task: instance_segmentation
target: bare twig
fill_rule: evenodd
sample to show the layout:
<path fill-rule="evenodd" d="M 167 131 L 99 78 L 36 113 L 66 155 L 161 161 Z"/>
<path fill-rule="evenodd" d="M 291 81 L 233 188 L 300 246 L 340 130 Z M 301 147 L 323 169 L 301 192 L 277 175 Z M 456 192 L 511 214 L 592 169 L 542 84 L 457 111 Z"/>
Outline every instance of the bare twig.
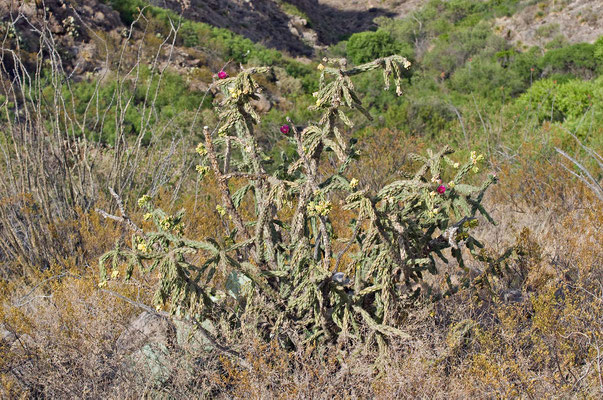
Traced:
<path fill-rule="evenodd" d="M 144 234 L 143 230 L 136 225 L 129 217 L 126 212 L 123 202 L 120 196 L 116 193 L 112 187 L 109 187 L 109 191 L 114 198 L 118 206 L 121 216 L 112 215 L 104 211 L 97 208 L 96 211 L 104 217 L 110 219 L 123 223 L 138 234 L 142 235 Z"/>
<path fill-rule="evenodd" d="M 583 174 L 578 174 L 574 172 L 567 167 L 563 164 L 561 164 L 563 168 L 567 170 L 571 174 L 576 177 L 589 187 L 599 199 L 599 200 L 603 201 L 603 188 L 599 183 L 583 165 L 575 159 L 559 148 L 555 147 L 555 150 L 564 157 L 573 163 Z"/>

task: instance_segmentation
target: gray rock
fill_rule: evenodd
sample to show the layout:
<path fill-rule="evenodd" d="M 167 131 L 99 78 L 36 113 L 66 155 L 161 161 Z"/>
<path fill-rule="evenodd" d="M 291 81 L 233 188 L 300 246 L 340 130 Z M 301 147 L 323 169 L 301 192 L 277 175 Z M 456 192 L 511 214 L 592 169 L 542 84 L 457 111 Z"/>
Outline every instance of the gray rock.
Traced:
<path fill-rule="evenodd" d="M 307 20 L 299 16 L 292 16 L 290 19 L 291 24 L 295 27 L 299 28 L 301 27 L 305 27 L 307 24 Z"/>
<path fill-rule="evenodd" d="M 173 325 L 168 319 L 158 315 L 149 313 L 145 311 L 132 321 L 125 331 L 121 334 L 116 343 L 117 350 L 120 352 L 129 353 L 140 349 L 145 345 L 151 343 L 157 343 L 162 344 L 168 347 L 174 343 L 175 333 L 175 329 Z"/>
<path fill-rule="evenodd" d="M 199 350 L 208 351 L 212 351 L 213 346 L 209 340 L 207 340 L 203 334 L 189 324 L 184 322 L 175 320 L 174 324 L 176 328 L 176 339 L 177 343 L 182 349 L 194 352 L 198 352 Z M 211 321 L 205 320 L 200 325 L 215 337 L 216 330 Z"/>
<path fill-rule="evenodd" d="M 10 346 L 17 338 L 17 336 L 12 332 L 6 329 L 5 325 L 0 324 L 0 346 Z"/>
<path fill-rule="evenodd" d="M 175 327 L 169 319 L 156 314 L 150 313 L 145 311 L 133 320 L 117 340 L 116 345 L 118 351 L 126 356 L 127 363 L 134 369 L 141 372 L 139 376 L 141 383 L 152 382 L 156 384 L 163 384 L 169 379 L 171 369 L 170 350 L 175 343 L 176 333 Z"/>
<path fill-rule="evenodd" d="M 345 285 L 349 285 L 351 282 L 351 281 L 348 277 L 347 278 L 343 272 L 337 272 L 333 274 L 331 278 L 332 281 L 345 286 Z"/>
<path fill-rule="evenodd" d="M 502 298 L 504 302 L 509 303 L 513 303 L 522 302 L 524 298 L 522 293 L 521 290 L 515 289 L 509 289 L 511 290 L 504 291 L 502 294 Z"/>
<path fill-rule="evenodd" d="M 163 384 L 170 378 L 171 364 L 169 348 L 161 343 L 150 343 L 145 345 L 139 350 L 130 355 L 130 359 L 135 367 L 143 372 L 142 380 L 149 380 L 156 384 Z"/>

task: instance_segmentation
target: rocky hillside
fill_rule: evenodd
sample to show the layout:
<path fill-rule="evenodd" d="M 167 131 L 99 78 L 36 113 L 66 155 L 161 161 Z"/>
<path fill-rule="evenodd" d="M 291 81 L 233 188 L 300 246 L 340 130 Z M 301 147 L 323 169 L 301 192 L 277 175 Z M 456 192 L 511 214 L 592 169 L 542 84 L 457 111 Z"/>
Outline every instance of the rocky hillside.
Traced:
<path fill-rule="evenodd" d="M 521 43 L 528 46 L 543 45 L 552 39 L 565 40 L 571 43 L 588 42 L 592 43 L 603 34 L 603 1 L 597 0 L 567 0 L 561 1 L 553 0 L 540 2 L 524 1 L 526 5 L 521 11 L 509 17 L 499 18 L 496 22 L 499 32 L 509 39 L 516 43 Z"/>
<path fill-rule="evenodd" d="M 51 36 L 59 52 L 54 55 L 62 58 L 64 67 L 68 73 L 77 75 L 94 70 L 98 66 L 96 56 L 101 50 L 96 48 L 98 42 L 93 39 L 99 35 L 112 37 L 119 40 L 121 31 L 125 28 L 118 13 L 109 6 L 97 0 L 87 0 L 82 5 L 68 0 L 24 1 L 0 0 L 0 33 L 4 38 L 3 47 L 20 50 L 21 54 L 27 54 L 31 56 L 22 58 L 23 61 L 34 60 L 36 55 L 40 50 L 40 36 Z M 9 72 L 12 68 L 12 58 L 3 56 L 1 60 Z M 40 35 L 43 31 L 47 35 Z"/>
<path fill-rule="evenodd" d="M 192 0 L 150 0 L 147 4 L 172 10 L 188 19 L 227 29 L 268 47 L 283 51 L 294 56 L 313 57 L 317 50 L 336 43 L 354 33 L 374 29 L 376 17 L 404 18 L 425 3 L 418 0 Z M 21 43 L 30 53 L 35 53 L 38 47 L 36 30 L 44 27 L 53 33 L 71 60 L 67 63 L 83 72 L 93 69 L 90 55 L 95 53 L 93 37 L 97 31 L 118 39 L 127 24 L 109 4 L 126 4 L 126 0 L 90 0 L 85 2 L 74 0 L 44 0 L 28 1 L 0 0 L 0 21 L 5 24 L 12 19 L 16 21 L 15 27 L 20 34 Z M 592 42 L 603 33 L 603 2 L 596 0 L 521 0 L 512 15 L 496 19 L 495 24 L 500 35 L 513 42 L 528 45 L 542 45 L 553 39 L 572 42 Z"/>
<path fill-rule="evenodd" d="M 376 7 L 366 7 L 366 2 L 303 0 L 234 0 L 221 1 L 215 0 L 191 0 L 184 2 L 180 0 L 153 0 L 151 4 L 180 12 L 189 19 L 227 29 L 270 47 L 287 51 L 295 55 L 311 56 L 316 48 L 335 43 L 353 33 L 369 30 L 375 27 L 373 20 L 381 15 L 393 17 L 397 14 L 387 7 L 386 3 Z"/>

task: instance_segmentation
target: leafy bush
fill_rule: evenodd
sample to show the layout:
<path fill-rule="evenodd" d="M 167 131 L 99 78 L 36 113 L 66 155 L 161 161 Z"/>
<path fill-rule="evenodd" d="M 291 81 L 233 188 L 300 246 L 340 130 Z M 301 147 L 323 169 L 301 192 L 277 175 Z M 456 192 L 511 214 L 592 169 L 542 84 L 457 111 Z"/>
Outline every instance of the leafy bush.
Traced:
<path fill-rule="evenodd" d="M 504 39 L 492 33 L 490 26 L 486 23 L 479 23 L 477 25 L 452 31 L 449 35 L 443 35 L 437 38 L 435 41 L 433 50 L 426 54 L 422 62 L 425 68 L 446 76 L 450 75 L 458 68 L 464 65 L 473 56 L 480 55 L 484 57 L 490 57 L 501 51 L 506 50 L 508 46 Z"/>
<path fill-rule="evenodd" d="M 560 83 L 551 79 L 546 79 L 535 82 L 528 91 L 517 100 L 517 105 L 521 108 L 529 108 L 538 110 L 537 115 L 541 121 L 547 119 L 553 121 L 563 122 L 567 119 L 573 119 L 581 117 L 588 109 L 597 103 L 603 94 L 602 88 L 603 79 L 592 81 L 570 80 L 564 83 Z"/>
<path fill-rule="evenodd" d="M 595 74 L 599 65 L 598 61 L 595 56 L 595 45 L 587 43 L 579 43 L 572 45 L 547 51 L 541 61 L 541 69 L 547 68 L 554 72 L 574 75 L 589 78 Z"/>
<path fill-rule="evenodd" d="M 456 71 L 450 80 L 450 87 L 461 93 L 473 93 L 478 94 L 483 98 L 487 98 L 491 100 L 497 100 L 501 98 L 503 94 L 512 96 L 521 92 L 524 88 L 524 84 L 518 75 L 515 70 L 502 67 L 499 63 L 488 58 L 482 57 L 478 57 Z"/>
<path fill-rule="evenodd" d="M 514 71 L 522 81 L 524 84 L 524 89 L 527 89 L 533 82 L 539 78 L 542 71 L 540 67 L 541 49 L 535 46 L 524 52 L 513 51 L 509 51 L 509 56 L 506 64 L 504 59 L 499 56 L 499 61 L 503 67 L 508 68 Z"/>
<path fill-rule="evenodd" d="M 603 36 L 601 36 L 594 44 L 594 55 L 600 68 L 603 66 Z"/>
<path fill-rule="evenodd" d="M 409 58 L 412 58 L 412 50 L 410 46 L 395 42 L 387 32 L 379 30 L 375 32 L 363 32 L 354 34 L 349 38 L 346 49 L 348 57 L 353 63 L 358 64 L 364 63 L 377 58 L 389 56 L 393 54 L 403 54 Z"/>
<path fill-rule="evenodd" d="M 408 306 L 421 294 L 432 296 L 426 274 L 437 274 L 436 257 L 448 262 L 450 256 L 464 267 L 464 248 L 479 259 L 491 263 L 487 274 L 499 272 L 501 259 L 491 259 L 478 250 L 482 245 L 470 234 L 478 213 L 490 218 L 481 205 L 485 191 L 497 179 L 491 174 L 479 187 L 464 183 L 468 174 L 479 170 L 478 163 L 483 157 L 473 153 L 468 161 L 461 163 L 450 159 L 451 147 L 412 156 L 416 164 L 415 172 L 372 193 L 360 186 L 357 179 L 344 174 L 356 157 L 355 140 L 345 141 L 342 130 L 353 125 L 342 109 L 356 110 L 371 118 L 354 91 L 350 77 L 369 70 L 383 69 L 386 89 L 393 75 L 398 95 L 401 91 L 402 69 L 411 66 L 402 56 L 392 56 L 352 68 L 346 68 L 346 60 L 325 60 L 313 109 L 321 113 L 320 121 L 299 131 L 295 125 L 283 125 L 281 129 L 298 151 L 293 159 L 285 158 L 270 176 L 266 171 L 267 159 L 259 148 L 253 131 L 260 118 L 249 104 L 258 88 L 253 75 L 267 73 L 269 68 L 252 68 L 217 83 L 224 96 L 220 104 L 221 122 L 213 135 L 207 126 L 204 131 L 205 141 L 196 148 L 204 161 L 196 168 L 202 176 L 212 172 L 222 195 L 222 204 L 216 207 L 216 218 L 231 231 L 226 237 L 192 240 L 183 236 L 184 214 L 169 215 L 153 206 L 149 195 L 140 199 L 139 204 L 146 212 L 145 218 L 154 222 L 154 230 L 144 231 L 136 226 L 130 248 L 119 244 L 100 259 L 102 286 L 110 276 L 119 274 L 121 260 L 126 262 L 125 278 L 129 279 L 136 269 L 141 273 L 159 273 L 160 279 L 154 298 L 154 305 L 199 326 L 204 319 L 219 324 L 226 320 L 235 328 L 258 331 L 267 340 L 277 337 L 283 346 L 297 348 L 318 342 L 376 341 L 380 349 L 385 350 L 389 337 L 410 337 L 401 329 Z M 342 232 L 337 232 L 331 215 L 344 212 L 350 225 Z M 455 285 L 449 280 L 446 296 L 471 283 L 468 278 Z M 342 248 L 335 239 L 346 232 L 350 235 Z M 334 168 L 326 173 L 323 165 L 328 157 Z M 341 209 L 335 200 L 347 195 Z M 486 283 L 487 275 L 472 282 Z"/>

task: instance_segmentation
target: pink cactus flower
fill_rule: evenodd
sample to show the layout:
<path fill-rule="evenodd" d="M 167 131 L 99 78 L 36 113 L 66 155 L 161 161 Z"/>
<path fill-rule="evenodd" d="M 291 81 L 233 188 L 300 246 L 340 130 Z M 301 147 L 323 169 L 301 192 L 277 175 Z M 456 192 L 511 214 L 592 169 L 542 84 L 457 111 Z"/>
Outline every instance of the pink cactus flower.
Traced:
<path fill-rule="evenodd" d="M 437 192 L 440 194 L 444 194 L 446 191 L 446 186 L 444 185 L 439 185 L 437 188 Z"/>
<path fill-rule="evenodd" d="M 288 134 L 290 129 L 290 127 L 289 126 L 285 124 L 284 126 L 283 124 L 280 128 L 281 133 L 286 134 Z"/>
<path fill-rule="evenodd" d="M 228 75 L 224 70 L 220 70 L 222 71 L 219 71 L 218 76 L 219 79 L 224 79 L 228 77 Z"/>

